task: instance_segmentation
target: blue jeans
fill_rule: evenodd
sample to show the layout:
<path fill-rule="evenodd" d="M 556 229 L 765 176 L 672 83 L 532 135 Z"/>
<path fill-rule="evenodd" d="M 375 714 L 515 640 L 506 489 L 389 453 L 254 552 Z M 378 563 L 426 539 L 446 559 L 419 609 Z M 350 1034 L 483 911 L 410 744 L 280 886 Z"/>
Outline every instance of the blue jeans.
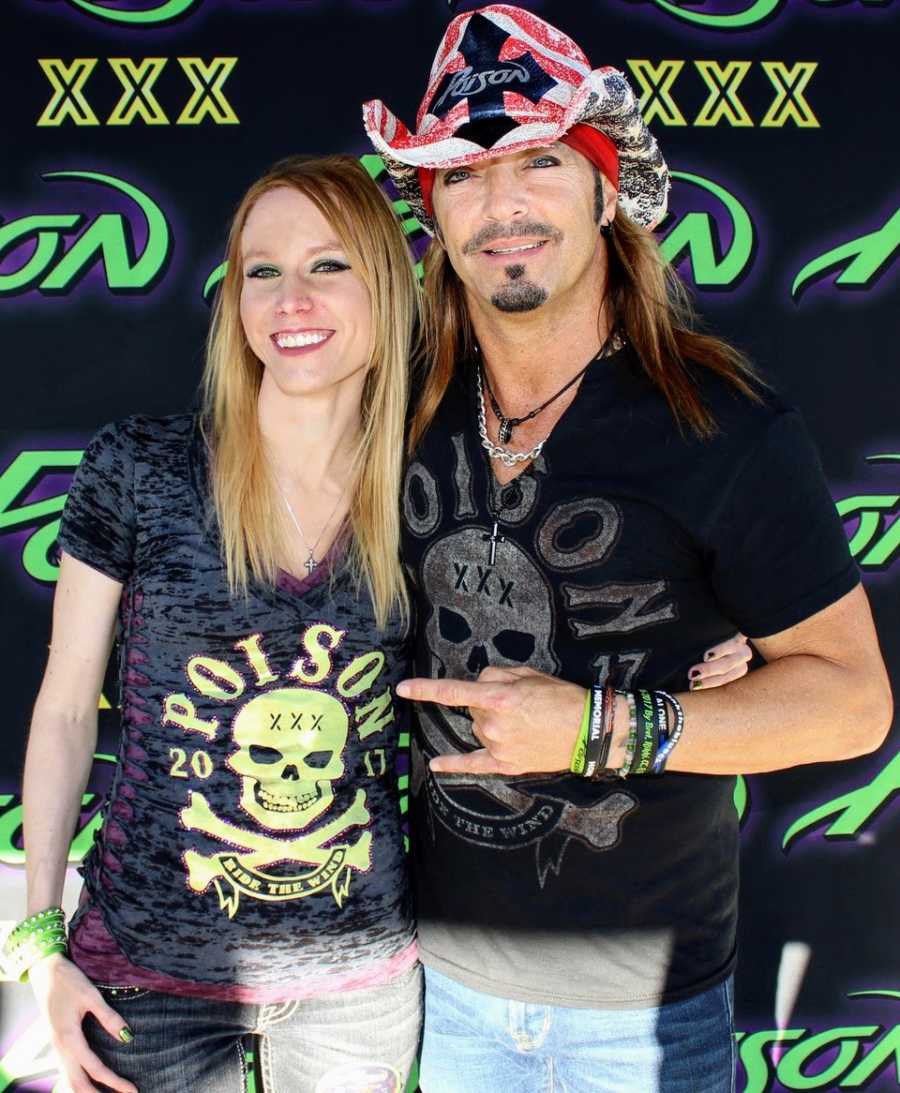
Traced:
<path fill-rule="evenodd" d="M 151 991 L 136 987 L 100 988 L 105 1000 L 130 1024 L 135 1040 L 126 1046 L 109 1036 L 90 1016 L 85 1023 L 85 1034 L 92 1048 L 113 1071 L 135 1083 L 141 1093 L 243 1093 L 247 1085 L 243 1043 L 245 1036 L 256 1033 L 259 1060 L 256 1093 L 403 1093 L 421 1037 L 422 971 L 418 965 L 386 985 L 326 995 L 309 1000 L 260 1005 L 214 1001 Z"/>
<path fill-rule="evenodd" d="M 426 969 L 426 1014 L 420 1082 L 422 1093 L 651 1093 L 735 1093 L 735 1058 L 732 1015 L 733 999 L 731 979 L 689 999 L 655 1008 L 623 1010 L 595 1010 L 548 1006 L 507 1000 L 470 989 L 431 969 Z"/>

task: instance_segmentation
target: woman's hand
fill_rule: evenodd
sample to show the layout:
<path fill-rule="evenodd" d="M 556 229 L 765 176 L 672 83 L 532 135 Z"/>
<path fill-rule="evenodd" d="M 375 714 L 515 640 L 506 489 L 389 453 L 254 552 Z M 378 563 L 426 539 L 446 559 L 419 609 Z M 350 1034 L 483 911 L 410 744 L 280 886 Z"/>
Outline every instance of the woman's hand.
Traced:
<path fill-rule="evenodd" d="M 128 1043 L 133 1036 L 124 1019 L 107 1005 L 99 991 L 75 964 L 60 954 L 54 954 L 39 961 L 29 970 L 29 978 L 42 1013 L 50 1025 L 52 1045 L 59 1061 L 64 1088 L 75 1093 L 91 1093 L 97 1089 L 95 1081 L 121 1093 L 138 1093 L 135 1085 L 112 1072 L 89 1047 L 83 1032 L 82 1023 L 87 1014 L 92 1014 L 107 1033 L 114 1038 Z"/>
<path fill-rule="evenodd" d="M 746 675 L 753 652 L 747 639 L 739 633 L 734 637 L 707 650 L 703 662 L 692 667 L 688 673 L 690 690 L 715 688 L 732 682 Z"/>

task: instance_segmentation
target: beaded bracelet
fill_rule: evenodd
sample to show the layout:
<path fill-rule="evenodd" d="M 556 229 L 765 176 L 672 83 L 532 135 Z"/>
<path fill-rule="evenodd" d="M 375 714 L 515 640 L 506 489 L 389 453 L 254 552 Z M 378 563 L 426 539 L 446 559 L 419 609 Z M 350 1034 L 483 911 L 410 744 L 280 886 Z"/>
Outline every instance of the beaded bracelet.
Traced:
<path fill-rule="evenodd" d="M 572 755 L 569 768 L 572 773 L 580 775 L 584 773 L 588 735 L 592 718 L 593 696 L 593 690 L 589 689 L 585 699 L 582 718 Z"/>
<path fill-rule="evenodd" d="M 68 950 L 65 925 L 65 916 L 62 908 L 54 907 L 39 912 L 23 920 L 9 934 L 3 946 L 3 953 L 9 976 L 23 983 L 27 981 L 30 969 L 40 960 L 56 953 L 66 954 Z"/>
<path fill-rule="evenodd" d="M 622 766 L 616 772 L 620 778 L 625 778 L 629 775 L 633 762 L 637 744 L 638 721 L 635 697 L 632 692 L 625 692 L 629 713 L 629 732 L 625 748 L 625 752 Z"/>

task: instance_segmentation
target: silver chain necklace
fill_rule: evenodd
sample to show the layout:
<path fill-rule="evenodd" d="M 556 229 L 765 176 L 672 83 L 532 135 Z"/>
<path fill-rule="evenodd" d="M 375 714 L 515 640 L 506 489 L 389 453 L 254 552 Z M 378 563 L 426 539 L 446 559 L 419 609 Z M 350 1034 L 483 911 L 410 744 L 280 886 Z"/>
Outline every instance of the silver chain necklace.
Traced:
<path fill-rule="evenodd" d="M 514 467 L 518 464 L 535 459 L 540 453 L 548 437 L 544 438 L 527 452 L 513 452 L 499 444 L 494 443 L 488 435 L 487 430 L 484 390 L 486 379 L 480 362 L 476 370 L 476 378 L 478 401 L 478 430 L 482 445 L 488 453 L 491 459 L 498 459 L 508 468 Z M 511 425 L 519 424 L 535 416 L 579 379 L 595 361 L 621 349 L 624 344 L 624 336 L 613 327 L 597 354 L 588 363 L 572 380 L 552 398 L 525 417 L 518 419 L 507 419 L 497 414 L 501 424 L 500 439 L 508 439 L 512 432 Z M 500 407 L 495 407 L 496 414 Z"/>
<path fill-rule="evenodd" d="M 334 507 L 313 546 L 310 548 L 293 508 L 284 490 L 276 479 L 275 484 L 284 501 L 289 515 L 303 543 L 304 547 L 308 552 L 308 558 L 303 564 L 310 576 L 320 563 L 316 561 L 314 554 L 333 518 L 347 490 L 346 483 L 342 490 Z"/>
<path fill-rule="evenodd" d="M 499 459 L 506 467 L 511 468 L 520 463 L 535 459 L 540 453 L 547 439 L 546 437 L 527 452 L 513 452 L 492 441 L 488 436 L 486 422 L 486 410 L 483 389 L 483 379 L 480 365 L 477 370 L 476 377 L 478 400 L 478 430 L 482 445 L 488 453 L 491 459 Z"/>

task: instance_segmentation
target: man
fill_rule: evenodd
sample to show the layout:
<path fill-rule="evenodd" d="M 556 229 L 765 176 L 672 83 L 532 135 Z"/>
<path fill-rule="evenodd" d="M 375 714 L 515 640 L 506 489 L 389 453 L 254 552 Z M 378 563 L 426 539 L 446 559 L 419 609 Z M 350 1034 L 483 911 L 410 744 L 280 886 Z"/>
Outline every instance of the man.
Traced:
<path fill-rule="evenodd" d="M 716 1093 L 734 1089 L 731 996 L 737 893 L 738 824 L 732 801 L 735 775 L 857 755 L 878 747 L 891 721 L 891 700 L 869 610 L 811 443 L 797 414 L 759 383 L 737 352 L 717 339 L 692 333 L 648 230 L 664 216 L 669 173 L 621 72 L 594 70 L 575 43 L 540 19 L 512 6 L 494 5 L 454 19 L 438 51 L 413 135 L 378 101 L 365 105 L 366 128 L 404 196 L 435 236 L 425 265 L 431 368 L 413 424 L 413 448 L 403 500 L 406 552 L 419 610 L 418 674 L 398 690 L 418 702 L 413 822 L 421 956 L 427 973 L 427 1014 L 421 1078 L 424 1093 L 479 1093 L 488 1089 Z M 740 628 L 751 637 L 766 665 L 722 690 L 687 689 L 686 671 L 705 647 Z"/>

